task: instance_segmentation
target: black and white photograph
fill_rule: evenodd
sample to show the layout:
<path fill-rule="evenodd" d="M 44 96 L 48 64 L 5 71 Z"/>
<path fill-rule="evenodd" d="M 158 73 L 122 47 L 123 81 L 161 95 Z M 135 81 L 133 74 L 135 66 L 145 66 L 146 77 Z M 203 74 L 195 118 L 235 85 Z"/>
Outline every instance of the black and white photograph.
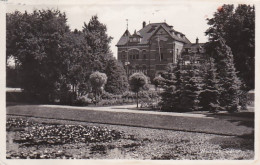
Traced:
<path fill-rule="evenodd" d="M 47 159 L 52 161 L 73 160 L 70 164 L 79 160 L 84 161 L 106 160 L 130 162 L 140 164 L 150 162 L 176 164 L 176 160 L 187 160 L 190 165 L 200 159 L 210 163 L 235 161 L 239 164 L 257 163 L 257 143 L 255 128 L 256 124 L 255 120 L 256 90 L 256 52 L 255 48 L 256 32 L 256 12 L 260 1 L 209 1 L 167 0 L 121 1 L 117 0 L 105 1 L 81 1 L 55 0 L 51 1 L 13 0 L 5 0 L 1 2 L 3 19 L 5 36 L 1 36 L 3 43 L 3 74 L 4 102 L 1 134 L 2 144 L 0 164 L 21 164 L 20 161 L 32 161 L 44 163 Z"/>

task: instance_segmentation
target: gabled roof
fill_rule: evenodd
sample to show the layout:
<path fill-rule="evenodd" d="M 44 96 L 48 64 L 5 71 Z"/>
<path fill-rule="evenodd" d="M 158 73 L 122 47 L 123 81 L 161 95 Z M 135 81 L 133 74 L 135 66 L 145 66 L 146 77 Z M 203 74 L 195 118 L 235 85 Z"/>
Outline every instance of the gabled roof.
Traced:
<path fill-rule="evenodd" d="M 130 32 L 127 30 L 126 30 L 118 42 L 116 46 L 119 45 L 125 45 L 127 42 L 129 36 L 131 36 Z"/>
<path fill-rule="evenodd" d="M 137 34 L 141 36 L 142 38 L 140 43 L 137 44 L 147 44 L 149 43 L 149 39 L 161 28 L 163 28 L 172 38 L 176 40 L 187 44 L 191 43 L 185 36 L 184 34 L 173 29 L 171 25 L 170 27 L 167 23 L 163 22 L 164 23 L 153 23 L 149 24 L 137 32 Z M 123 35 L 120 39 L 118 43 L 117 42 L 117 46 L 121 46 L 126 44 L 127 42 L 127 37 L 126 37 Z"/>

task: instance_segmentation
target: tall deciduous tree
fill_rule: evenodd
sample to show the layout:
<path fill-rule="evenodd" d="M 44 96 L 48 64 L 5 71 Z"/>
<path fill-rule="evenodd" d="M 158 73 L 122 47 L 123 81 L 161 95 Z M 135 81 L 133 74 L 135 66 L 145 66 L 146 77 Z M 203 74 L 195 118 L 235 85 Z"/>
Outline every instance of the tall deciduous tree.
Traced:
<path fill-rule="evenodd" d="M 223 38 L 226 42 L 226 43 L 231 49 L 234 56 L 234 65 L 238 72 L 238 75 L 241 79 L 246 85 L 244 90 L 254 89 L 255 61 L 255 10 L 254 6 L 242 4 L 237 6 L 235 10 L 233 5 L 224 5 L 217 10 L 214 14 L 213 18 L 207 20 L 210 27 L 206 32 L 209 37 L 210 41 L 214 41 L 218 40 L 219 36 Z M 214 48 L 214 42 L 210 42 L 209 46 L 207 50 L 209 55 Z"/>
<path fill-rule="evenodd" d="M 61 45 L 61 50 L 63 53 L 65 67 L 64 67 L 62 75 L 63 79 L 61 79 L 61 86 L 67 86 L 64 91 L 60 91 L 61 97 L 66 97 L 72 92 L 73 97 L 72 101 L 76 99 L 76 98 L 85 94 L 91 90 L 87 89 L 89 76 L 91 73 L 91 69 L 89 63 L 89 52 L 88 54 L 89 47 L 86 42 L 84 38 L 83 33 L 77 30 L 74 30 L 74 32 L 67 32 Z M 66 88 L 72 88 L 71 92 Z"/>
<path fill-rule="evenodd" d="M 16 62 L 21 74 L 21 87 L 27 92 L 35 94 L 36 96 L 40 96 L 42 101 L 46 101 L 51 100 L 54 96 L 57 86 L 57 82 L 59 81 L 63 66 L 63 58 L 62 53 L 60 50 L 60 44 L 63 42 L 64 34 L 68 32 L 69 28 L 66 23 L 67 21 L 66 15 L 57 10 L 42 10 L 36 11 L 30 14 L 26 12 L 23 14 L 17 11 L 12 14 L 7 14 L 7 57 L 12 56 L 15 58 Z"/>

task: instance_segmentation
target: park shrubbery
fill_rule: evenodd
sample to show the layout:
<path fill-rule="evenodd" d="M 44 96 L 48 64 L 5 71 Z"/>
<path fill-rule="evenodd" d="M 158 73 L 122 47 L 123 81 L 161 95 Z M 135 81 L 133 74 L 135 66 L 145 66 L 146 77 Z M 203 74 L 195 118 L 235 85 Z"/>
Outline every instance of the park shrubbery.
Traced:
<path fill-rule="evenodd" d="M 112 94 L 105 91 L 101 94 L 99 102 L 96 103 L 96 106 L 103 106 L 116 105 L 131 104 L 136 103 L 136 100 L 137 98 L 135 93 L 130 91 L 125 92 L 121 95 Z M 159 95 L 158 91 L 155 91 L 149 90 L 147 91 L 140 91 L 139 94 L 139 98 L 141 106 L 141 108 L 150 108 L 150 106 L 154 105 L 154 103 L 158 102 L 160 96 Z M 94 94 L 90 93 L 88 95 L 79 97 L 78 98 L 72 105 L 82 106 L 93 105 L 94 105 Z"/>

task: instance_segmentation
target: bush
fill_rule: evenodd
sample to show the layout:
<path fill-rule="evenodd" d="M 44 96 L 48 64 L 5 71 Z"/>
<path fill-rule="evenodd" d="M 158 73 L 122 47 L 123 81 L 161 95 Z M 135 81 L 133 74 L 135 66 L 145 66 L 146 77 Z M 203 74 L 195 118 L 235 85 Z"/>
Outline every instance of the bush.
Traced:
<path fill-rule="evenodd" d="M 121 95 L 115 95 L 111 93 L 104 91 L 101 96 L 101 99 L 108 99 L 106 100 L 113 99 L 119 99 L 123 96 Z"/>
<path fill-rule="evenodd" d="M 86 96 L 80 96 L 82 97 L 78 97 L 74 102 L 73 105 L 82 106 L 86 106 L 92 103 L 92 100 Z"/>
<path fill-rule="evenodd" d="M 136 99 L 136 95 L 132 92 L 128 91 L 126 92 L 124 92 L 122 96 L 123 99 Z"/>
<path fill-rule="evenodd" d="M 97 102 L 97 106 L 105 106 L 110 105 L 108 106 L 115 105 L 119 105 L 131 103 L 134 103 L 134 100 L 126 99 L 121 99 L 123 98 L 119 99 L 115 99 L 105 100 L 101 100 L 98 104 Z"/>

